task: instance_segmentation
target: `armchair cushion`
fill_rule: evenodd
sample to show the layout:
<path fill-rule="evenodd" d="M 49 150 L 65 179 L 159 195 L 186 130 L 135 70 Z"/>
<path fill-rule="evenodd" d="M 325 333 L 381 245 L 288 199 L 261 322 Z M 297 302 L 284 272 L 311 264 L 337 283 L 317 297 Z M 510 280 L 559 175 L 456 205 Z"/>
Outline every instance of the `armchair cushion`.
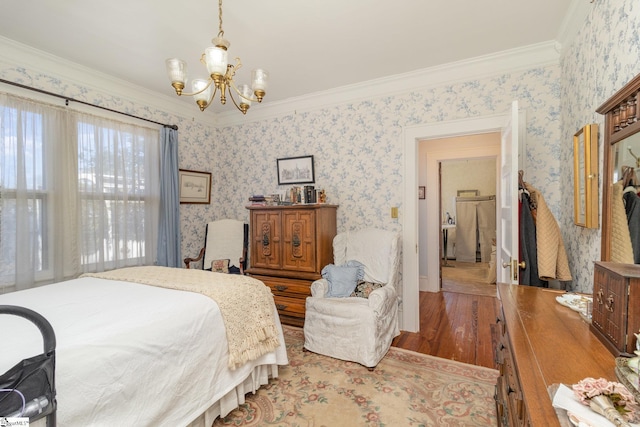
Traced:
<path fill-rule="evenodd" d="M 214 272 L 225 273 L 229 273 L 229 266 L 230 260 L 228 259 L 221 259 L 217 260 L 213 260 L 211 263 L 211 271 Z"/>
<path fill-rule="evenodd" d="M 339 266 L 332 264 L 325 266 L 322 271 L 322 276 L 328 281 L 328 290 L 327 297 L 348 297 L 355 289 L 358 283 L 364 276 L 364 266 L 360 263 L 356 261 L 348 261 L 345 265 Z"/>
<path fill-rule="evenodd" d="M 355 289 L 350 296 L 355 297 L 368 298 L 372 291 L 381 288 L 384 284 L 368 282 L 364 281 L 360 281 L 357 285 Z"/>

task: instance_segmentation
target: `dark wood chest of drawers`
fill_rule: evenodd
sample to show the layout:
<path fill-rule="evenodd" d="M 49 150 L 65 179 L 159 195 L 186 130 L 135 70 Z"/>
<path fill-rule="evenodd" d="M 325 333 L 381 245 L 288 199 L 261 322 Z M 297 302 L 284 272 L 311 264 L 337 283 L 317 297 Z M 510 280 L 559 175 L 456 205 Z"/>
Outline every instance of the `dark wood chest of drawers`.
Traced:
<path fill-rule="evenodd" d="M 558 384 L 572 385 L 587 377 L 602 378 L 612 381 L 617 381 L 615 373 L 615 359 L 595 335 L 591 333 L 587 322 L 576 312 L 559 304 L 555 299 L 561 292 L 548 289 L 517 285 L 498 284 L 498 292 L 502 307 L 497 324 L 500 336 L 496 354 L 499 376 L 496 387 L 496 404 L 499 426 L 548 427 L 566 425 L 561 423 L 552 404 L 549 387 Z"/>
<path fill-rule="evenodd" d="M 611 262 L 596 262 L 594 269 L 594 281 L 592 327 L 593 332 L 615 356 L 632 356 L 636 346 L 636 338 L 634 334 L 640 332 L 640 265 L 615 263 Z"/>
<path fill-rule="evenodd" d="M 336 233 L 336 205 L 318 204 L 287 206 L 246 206 L 250 211 L 250 268 L 246 270 L 248 274 L 262 281 L 271 288 L 282 323 L 300 326 L 304 325 L 306 298 L 311 295 L 310 286 L 313 281 L 320 278 L 322 268 L 333 262 L 332 244 Z"/>

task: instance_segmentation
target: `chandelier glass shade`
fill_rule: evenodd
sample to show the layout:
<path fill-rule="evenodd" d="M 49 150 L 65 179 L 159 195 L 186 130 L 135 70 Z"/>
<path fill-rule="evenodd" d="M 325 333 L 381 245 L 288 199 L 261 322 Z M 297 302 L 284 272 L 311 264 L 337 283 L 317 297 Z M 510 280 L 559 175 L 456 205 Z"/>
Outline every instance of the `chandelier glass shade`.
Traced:
<path fill-rule="evenodd" d="M 243 66 L 239 58 L 235 58 L 236 64 L 229 64 L 228 55 L 229 41 L 224 38 L 224 32 L 222 28 L 222 0 L 219 0 L 219 33 L 212 41 L 213 46 L 207 47 L 199 60 L 207 67 L 208 79 L 193 79 L 191 83 L 191 92 L 184 92 L 186 82 L 188 78 L 186 61 L 175 58 L 166 59 L 166 65 L 168 74 L 177 95 L 193 96 L 201 111 L 205 110 L 211 103 L 218 92 L 221 104 L 226 104 L 227 93 L 238 110 L 245 114 L 253 102 L 261 102 L 266 93 L 268 80 L 268 73 L 262 69 L 256 69 L 252 71 L 252 82 L 251 86 L 244 84 L 238 87 L 234 81 L 235 72 Z M 234 96 L 234 91 L 238 98 L 237 102 Z"/>

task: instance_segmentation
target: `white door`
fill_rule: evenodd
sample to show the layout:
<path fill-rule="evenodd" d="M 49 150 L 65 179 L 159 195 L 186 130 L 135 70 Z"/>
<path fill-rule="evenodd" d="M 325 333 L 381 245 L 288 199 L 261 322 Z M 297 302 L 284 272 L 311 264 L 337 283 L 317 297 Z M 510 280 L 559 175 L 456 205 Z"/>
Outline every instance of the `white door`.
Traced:
<path fill-rule="evenodd" d="M 513 101 L 510 117 L 502 130 L 501 147 L 501 159 L 500 178 L 501 182 L 500 213 L 500 229 L 501 233 L 500 252 L 497 265 L 498 270 L 497 274 L 498 282 L 517 284 L 519 271 L 518 266 L 519 237 L 518 228 L 518 116 L 518 101 Z"/>

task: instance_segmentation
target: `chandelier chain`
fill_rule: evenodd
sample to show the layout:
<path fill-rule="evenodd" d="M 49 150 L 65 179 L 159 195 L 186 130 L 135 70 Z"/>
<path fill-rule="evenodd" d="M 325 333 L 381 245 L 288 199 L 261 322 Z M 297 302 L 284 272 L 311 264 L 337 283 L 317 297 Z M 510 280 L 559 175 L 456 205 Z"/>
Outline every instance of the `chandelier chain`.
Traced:
<path fill-rule="evenodd" d="M 222 0 L 219 0 L 219 7 L 218 11 L 219 15 L 219 30 L 218 37 L 222 37 L 224 36 L 224 32 L 222 26 Z"/>

